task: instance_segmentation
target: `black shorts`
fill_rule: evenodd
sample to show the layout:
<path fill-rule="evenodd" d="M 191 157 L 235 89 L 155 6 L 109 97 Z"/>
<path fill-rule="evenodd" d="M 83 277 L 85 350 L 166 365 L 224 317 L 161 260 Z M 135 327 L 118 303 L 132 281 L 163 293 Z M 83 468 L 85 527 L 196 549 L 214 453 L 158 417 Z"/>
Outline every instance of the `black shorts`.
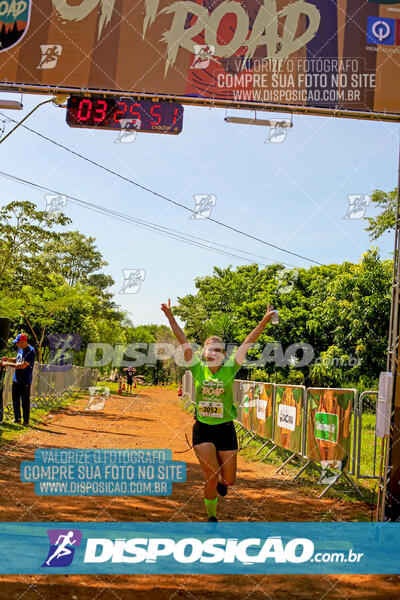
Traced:
<path fill-rule="evenodd" d="M 127 385 L 132 385 L 133 383 L 133 376 L 131 375 L 127 375 Z"/>
<path fill-rule="evenodd" d="M 214 425 L 206 424 L 196 420 L 193 426 L 192 437 L 192 446 L 206 442 L 210 442 L 214 444 L 217 450 L 238 450 L 238 445 L 236 433 L 234 426 L 233 421 L 226 422 Z"/>

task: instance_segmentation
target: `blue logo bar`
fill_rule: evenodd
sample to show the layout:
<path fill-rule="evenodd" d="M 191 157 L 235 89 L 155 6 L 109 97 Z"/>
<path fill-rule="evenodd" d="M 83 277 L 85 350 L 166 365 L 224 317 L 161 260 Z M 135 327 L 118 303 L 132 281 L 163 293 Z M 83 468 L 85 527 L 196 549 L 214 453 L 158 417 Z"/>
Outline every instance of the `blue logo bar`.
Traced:
<path fill-rule="evenodd" d="M 83 523 L 19 523 L 2 523 L 0 534 L 0 574 L 13 574 L 80 573 L 86 574 L 240 574 L 400 574 L 400 523 L 274 523 L 260 522 L 226 523 L 173 523 L 169 522 L 151 523 L 134 522 L 128 523 L 99 522 Z"/>

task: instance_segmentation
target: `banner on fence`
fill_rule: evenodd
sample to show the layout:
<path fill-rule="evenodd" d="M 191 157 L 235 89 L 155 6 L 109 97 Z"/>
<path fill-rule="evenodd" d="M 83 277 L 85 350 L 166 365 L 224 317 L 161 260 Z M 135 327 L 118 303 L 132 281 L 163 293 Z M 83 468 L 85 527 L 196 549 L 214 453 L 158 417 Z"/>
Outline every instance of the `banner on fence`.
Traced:
<path fill-rule="evenodd" d="M 307 389 L 308 399 L 307 444 L 307 457 L 316 462 L 340 470 L 348 470 L 350 461 L 351 431 L 351 417 L 356 391 L 350 389 L 346 390 L 314 388 Z"/>
<path fill-rule="evenodd" d="M 255 405 L 255 382 L 242 382 L 242 401 L 241 406 L 240 421 L 246 429 L 251 430 L 252 428 L 252 409 Z"/>
<path fill-rule="evenodd" d="M 275 385 L 275 417 L 274 442 L 280 446 L 293 452 L 300 453 L 302 450 L 302 431 L 304 400 L 304 392 L 305 388 L 303 386 Z"/>
<path fill-rule="evenodd" d="M 254 398 L 253 406 L 249 408 L 253 432 L 266 439 L 272 439 L 273 425 L 272 409 L 273 407 L 273 384 L 269 383 L 255 383 Z"/>

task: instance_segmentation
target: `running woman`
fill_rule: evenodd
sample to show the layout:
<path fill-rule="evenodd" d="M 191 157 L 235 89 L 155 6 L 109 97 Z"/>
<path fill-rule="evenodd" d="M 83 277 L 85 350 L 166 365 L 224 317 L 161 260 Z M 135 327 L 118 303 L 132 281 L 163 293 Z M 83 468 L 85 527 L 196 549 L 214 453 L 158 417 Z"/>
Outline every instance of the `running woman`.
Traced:
<path fill-rule="evenodd" d="M 129 366 L 129 367 L 124 369 L 127 373 L 126 377 L 127 383 L 127 392 L 131 394 L 132 393 L 133 377 L 136 372 L 136 370 L 133 366 Z"/>
<path fill-rule="evenodd" d="M 233 355 L 226 359 L 223 340 L 217 336 L 212 336 L 206 339 L 200 360 L 196 359 L 194 352 L 185 335 L 173 316 L 168 298 L 168 303 L 163 303 L 160 308 L 166 316 L 173 332 L 183 348 L 185 361 L 192 373 L 195 384 L 196 396 L 195 422 L 193 427 L 192 442 L 195 453 L 203 470 L 205 482 L 204 491 L 204 500 L 208 521 L 218 521 L 216 514 L 218 495 L 225 496 L 229 487 L 235 483 L 236 477 L 238 443 L 233 421 L 237 415 L 236 408 L 233 402 L 233 384 L 236 374 L 243 364 L 247 353 L 251 346 L 259 337 L 274 313 L 273 306 L 268 305 L 266 313 L 254 330 L 249 334 Z"/>

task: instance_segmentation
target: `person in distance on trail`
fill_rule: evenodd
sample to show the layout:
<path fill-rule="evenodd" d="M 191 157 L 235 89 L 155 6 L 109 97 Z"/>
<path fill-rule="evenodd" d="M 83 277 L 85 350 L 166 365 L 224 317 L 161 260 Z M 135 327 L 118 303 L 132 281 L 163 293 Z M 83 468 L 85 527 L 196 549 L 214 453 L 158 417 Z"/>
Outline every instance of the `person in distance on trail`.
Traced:
<path fill-rule="evenodd" d="M 216 516 L 218 495 L 225 496 L 229 487 L 235 483 L 236 477 L 238 443 L 233 421 L 237 415 L 236 408 L 233 402 L 233 384 L 236 374 L 243 364 L 247 353 L 251 346 L 259 337 L 274 313 L 273 306 L 268 305 L 267 310 L 260 322 L 233 354 L 226 359 L 223 340 L 217 336 L 207 337 L 200 357 L 196 357 L 193 349 L 173 316 L 168 298 L 168 303 L 162 303 L 161 308 L 168 320 L 172 330 L 182 347 L 185 360 L 193 376 L 196 392 L 195 422 L 193 427 L 192 440 L 193 448 L 202 468 L 205 480 L 204 493 L 205 507 L 209 521 L 218 521 Z"/>
<path fill-rule="evenodd" d="M 131 364 L 130 366 L 124 369 L 125 372 L 126 370 L 127 392 L 130 394 L 132 394 L 133 377 L 136 372 L 136 370 Z"/>

